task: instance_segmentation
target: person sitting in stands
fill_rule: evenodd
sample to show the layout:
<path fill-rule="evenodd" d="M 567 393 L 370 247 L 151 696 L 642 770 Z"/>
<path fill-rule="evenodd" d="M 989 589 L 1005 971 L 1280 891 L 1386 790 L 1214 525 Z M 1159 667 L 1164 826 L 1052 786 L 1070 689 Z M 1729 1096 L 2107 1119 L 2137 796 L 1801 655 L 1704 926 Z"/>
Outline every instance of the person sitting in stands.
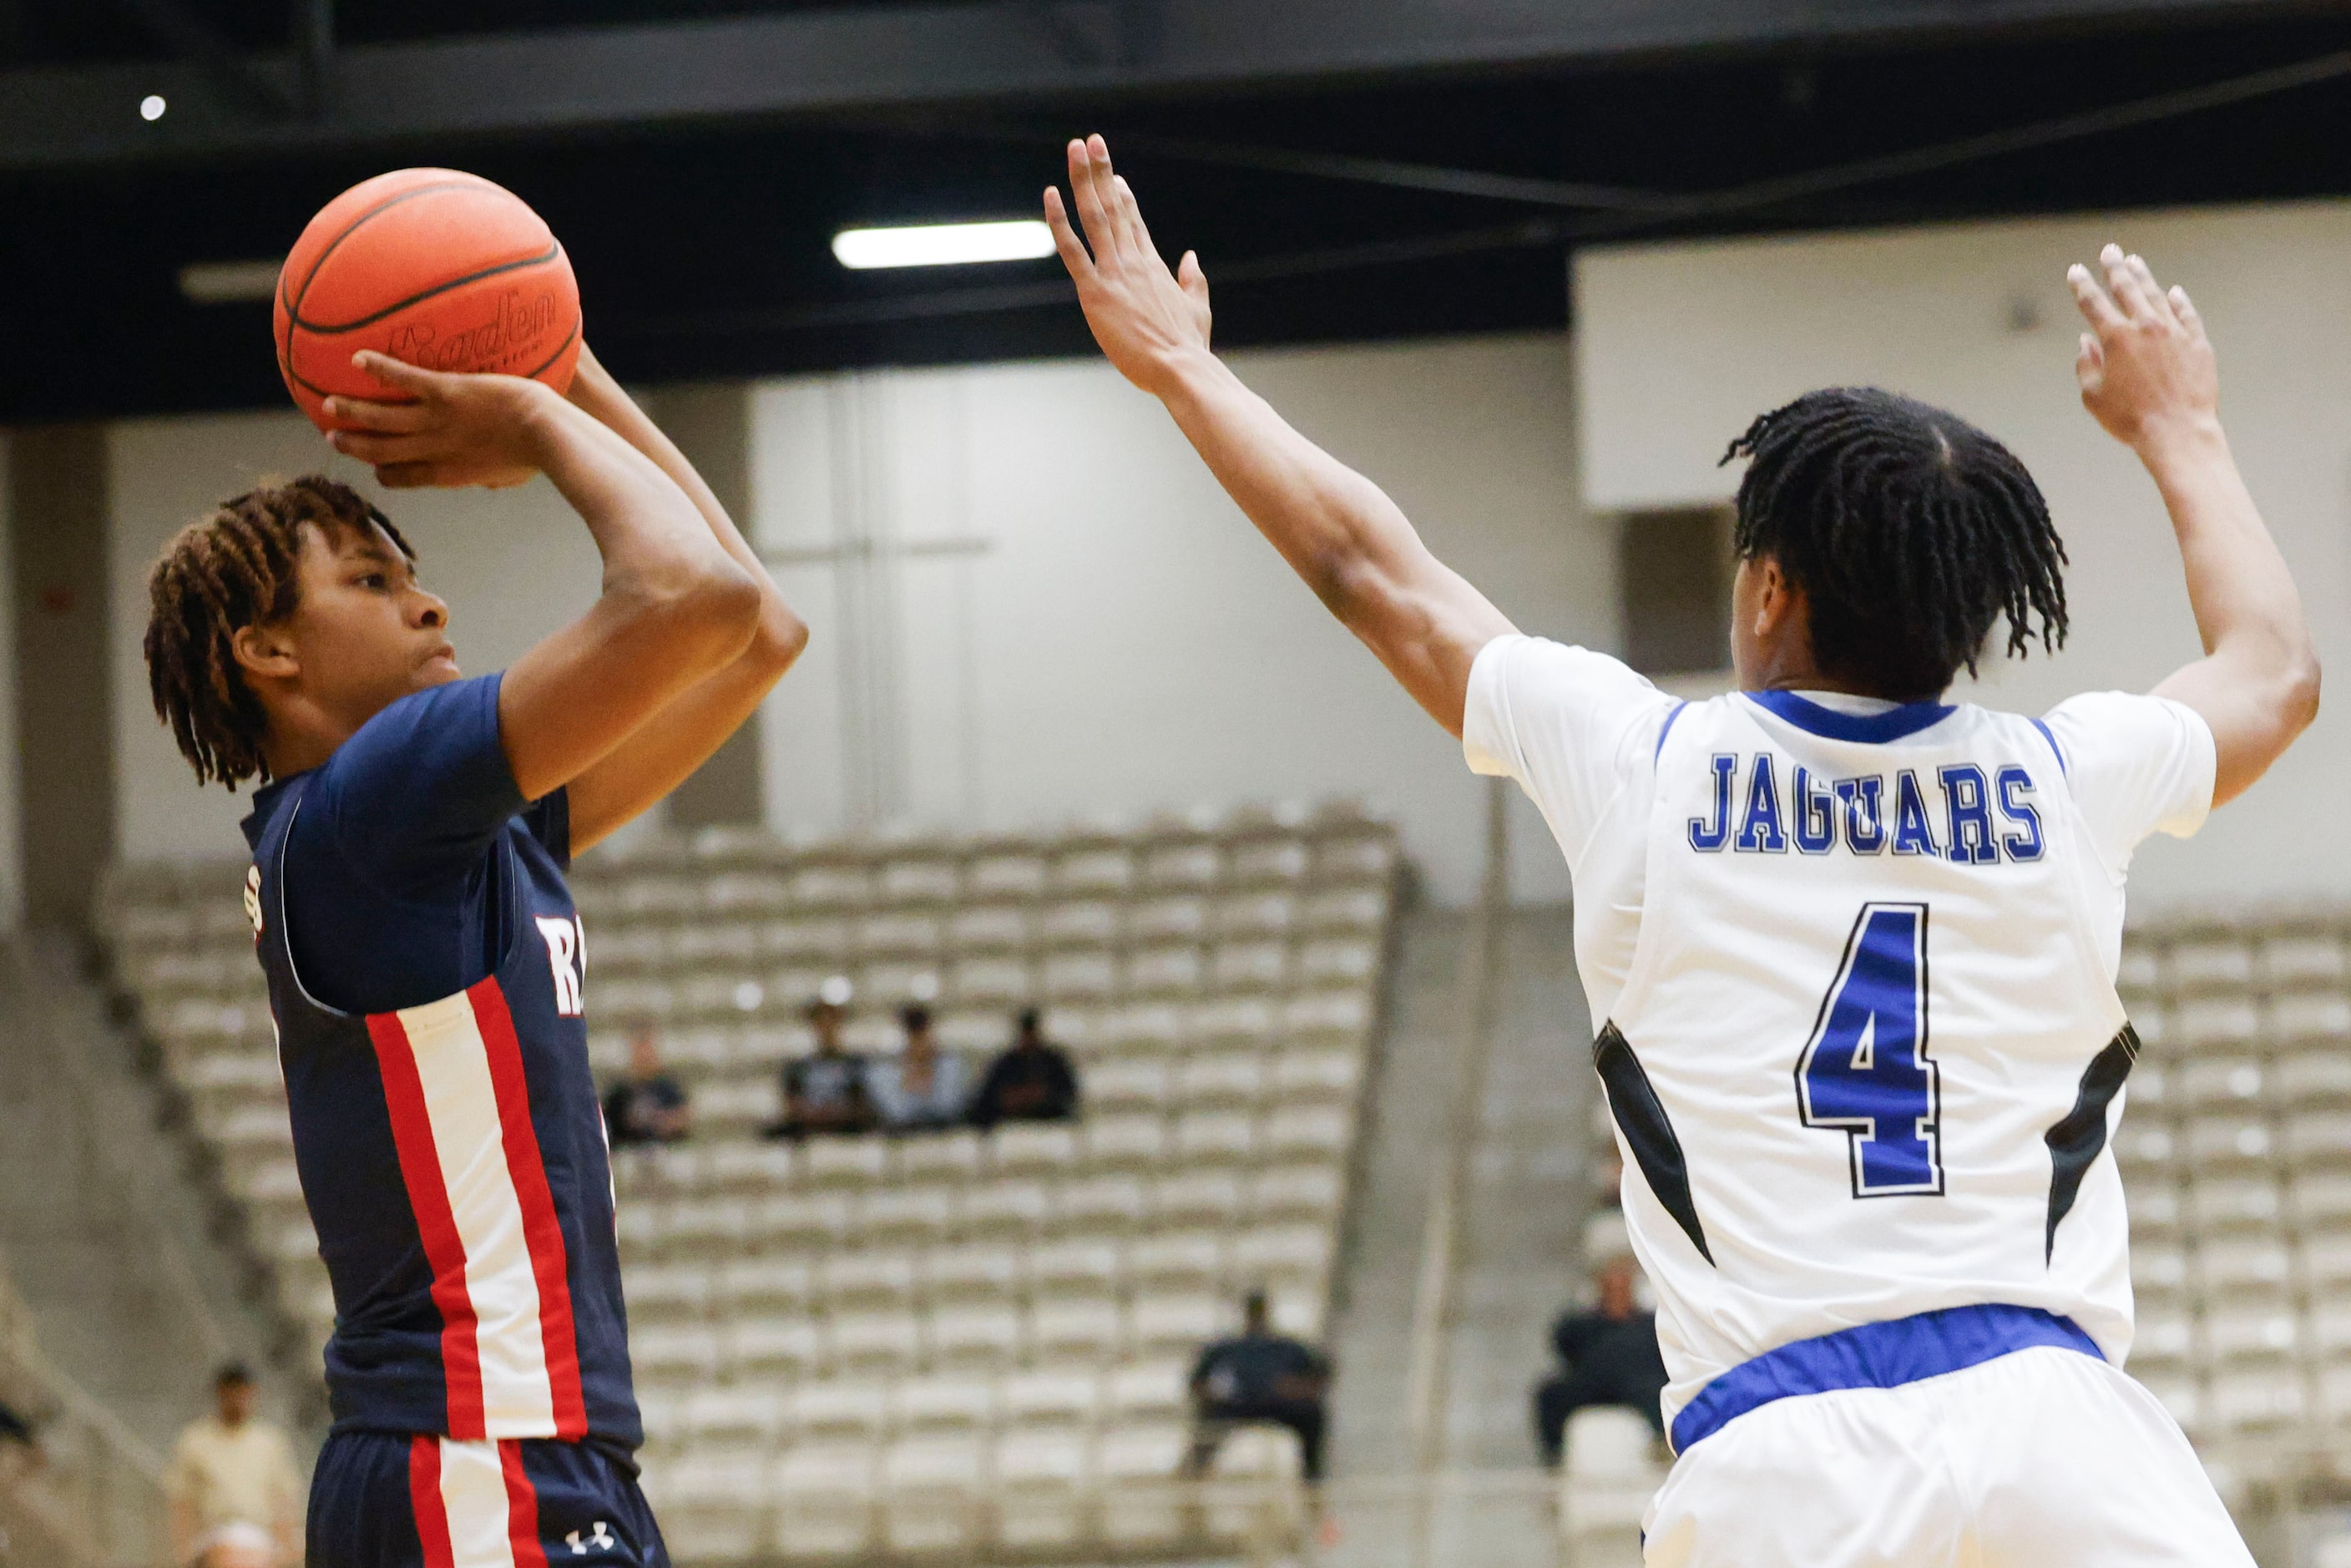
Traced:
<path fill-rule="evenodd" d="M 674 1142 L 684 1139 L 691 1131 L 691 1109 L 684 1090 L 663 1069 L 657 1035 L 651 1027 L 641 1027 L 632 1038 L 630 1071 L 611 1090 L 603 1104 L 609 1141 L 612 1146 Z"/>
<path fill-rule="evenodd" d="M 1075 1118 L 1079 1108 L 1079 1086 L 1076 1072 L 1066 1052 L 1042 1037 L 1040 1011 L 1030 1008 L 1019 1014 L 1016 1040 L 991 1063 L 972 1103 L 968 1120 L 984 1131 L 1004 1121 L 1051 1121 Z"/>
<path fill-rule="evenodd" d="M 929 1009 L 917 1002 L 903 1009 L 900 1017 L 906 1039 L 899 1055 L 874 1061 L 868 1074 L 868 1088 L 883 1130 L 895 1134 L 943 1129 L 961 1123 L 969 1096 L 969 1079 L 967 1062 L 959 1053 L 941 1051 L 935 1044 Z"/>
<path fill-rule="evenodd" d="M 1589 1406 L 1618 1406 L 1636 1410 L 1663 1436 L 1661 1396 L 1667 1379 L 1656 1333 L 1655 1312 L 1640 1309 L 1635 1295 L 1636 1266 L 1619 1226 L 1614 1231 L 1615 1247 L 1589 1249 L 1601 1260 L 1593 1276 L 1598 1293 L 1594 1306 L 1563 1314 L 1553 1326 L 1551 1341 L 1563 1366 L 1536 1386 L 1533 1398 L 1537 1442 L 1546 1464 L 1556 1468 L 1562 1458 L 1565 1427 L 1573 1411 Z"/>
<path fill-rule="evenodd" d="M 816 1038 L 813 1054 L 785 1063 L 782 1075 L 784 1119 L 768 1130 L 770 1136 L 799 1138 L 812 1134 L 854 1134 L 872 1131 L 876 1124 L 875 1109 L 868 1087 L 869 1062 L 863 1055 L 846 1051 L 841 1037 L 852 992 L 847 979 L 837 977 L 826 982 L 820 996 L 810 1003 L 806 1015 Z"/>
<path fill-rule="evenodd" d="M 1304 1478 L 1311 1485 L 1321 1479 L 1326 1398 L 1332 1373 L 1328 1359 L 1299 1340 L 1275 1333 L 1270 1325 L 1268 1298 L 1260 1289 L 1244 1298 L 1245 1325 L 1242 1334 L 1211 1343 L 1200 1354 L 1188 1382 L 1194 1407 L 1194 1433 L 1186 1473 L 1202 1474 L 1227 1437 L 1238 1426 L 1263 1423 L 1288 1427 L 1299 1436 Z"/>

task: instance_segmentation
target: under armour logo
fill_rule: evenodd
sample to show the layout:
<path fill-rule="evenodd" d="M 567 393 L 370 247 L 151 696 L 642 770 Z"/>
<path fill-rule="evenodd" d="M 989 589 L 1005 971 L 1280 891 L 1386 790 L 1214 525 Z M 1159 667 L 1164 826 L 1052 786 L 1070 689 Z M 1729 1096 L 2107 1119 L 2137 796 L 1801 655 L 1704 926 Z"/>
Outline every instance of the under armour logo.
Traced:
<path fill-rule="evenodd" d="M 607 1521 L 594 1521 L 590 1536 L 584 1541 L 580 1531 L 574 1530 L 564 1540 L 575 1555 L 586 1555 L 591 1549 L 609 1550 L 619 1544 L 610 1532 Z"/>

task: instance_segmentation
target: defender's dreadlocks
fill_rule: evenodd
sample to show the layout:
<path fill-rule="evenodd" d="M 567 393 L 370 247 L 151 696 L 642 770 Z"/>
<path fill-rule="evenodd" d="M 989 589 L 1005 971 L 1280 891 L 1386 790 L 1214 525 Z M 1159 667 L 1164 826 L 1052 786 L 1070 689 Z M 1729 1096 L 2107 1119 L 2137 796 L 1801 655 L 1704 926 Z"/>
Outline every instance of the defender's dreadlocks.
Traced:
<path fill-rule="evenodd" d="M 2063 646 L 2068 622 L 2061 570 L 2067 558 L 2041 494 L 2022 465 L 1995 439 L 1947 412 L 1877 389 L 1838 388 L 1814 392 L 1757 418 L 1723 456 L 1752 459 L 1738 490 L 1735 547 L 1742 560 L 1769 555 L 1808 597 L 1813 659 L 1821 669 L 1891 698 L 1917 698 L 1939 695 L 1963 664 L 1972 674 L 1995 620 L 2007 615 L 2007 652 L 2022 655 L 2036 635 L 2047 652 Z"/>
<path fill-rule="evenodd" d="M 183 528 L 167 546 L 150 575 L 151 617 L 144 642 L 153 706 L 203 783 L 218 780 L 233 791 L 246 779 L 268 781 L 270 775 L 262 749 L 266 716 L 235 662 L 232 637 L 242 627 L 280 622 L 297 608 L 300 529 L 307 523 L 328 535 L 378 526 L 412 562 L 415 552 L 379 510 L 344 484 L 316 476 L 263 486 L 223 503 L 211 517 Z"/>

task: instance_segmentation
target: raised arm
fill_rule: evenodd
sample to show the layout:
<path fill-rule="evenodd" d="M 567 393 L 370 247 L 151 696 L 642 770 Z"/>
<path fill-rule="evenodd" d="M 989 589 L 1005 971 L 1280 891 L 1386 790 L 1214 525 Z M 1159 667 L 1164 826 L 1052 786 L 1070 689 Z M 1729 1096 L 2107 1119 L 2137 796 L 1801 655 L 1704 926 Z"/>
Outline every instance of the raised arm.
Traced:
<path fill-rule="evenodd" d="M 684 491 L 725 553 L 754 580 L 761 603 L 754 634 L 737 657 L 684 691 L 609 755 L 572 780 L 569 789 L 571 850 L 576 854 L 646 810 L 692 775 L 747 719 L 806 646 L 808 632 L 720 502 L 684 456 L 590 352 L 584 349 L 569 398 L 651 460 Z"/>
<path fill-rule="evenodd" d="M 1056 188 L 1044 192 L 1046 214 L 1096 340 L 1112 363 L 1134 384 L 1159 398 L 1227 492 L 1332 612 L 1369 647 L 1410 695 L 1450 734 L 1460 736 L 1470 664 L 1485 643 L 1515 628 L 1484 596 L 1430 553 L 1401 511 L 1378 487 L 1303 438 L 1210 353 L 1208 287 L 1196 255 L 1187 252 L 1173 274 L 1153 245 L 1127 183 L 1113 172 L 1106 145 L 1099 136 L 1069 144 L 1069 169 L 1082 242 Z"/>
<path fill-rule="evenodd" d="M 2240 474 L 2219 420 L 2217 365 L 2202 320 L 2183 287 L 2160 287 L 2144 259 L 2110 245 L 2100 254 L 2105 286 L 2080 264 L 2069 268 L 2068 280 L 2091 331 L 2083 333 L 2076 368 L 2085 405 L 2108 433 L 2136 452 L 2155 481 L 2174 526 L 2205 656 L 2172 674 L 2155 691 L 2195 709 L 2210 726 L 2218 750 L 2214 805 L 2223 804 L 2250 788 L 2312 722 L 2319 706 L 2320 669 L 2297 590 Z"/>
<path fill-rule="evenodd" d="M 740 658 L 758 632 L 764 601 L 753 575 L 727 553 L 688 497 L 661 467 L 597 418 L 537 382 L 508 376 L 434 373 L 368 352 L 358 357 L 363 369 L 415 401 L 400 403 L 335 398 L 334 415 L 367 427 L 332 435 L 337 449 L 376 466 L 380 480 L 392 487 L 515 484 L 543 471 L 585 522 L 603 559 L 602 593 L 585 614 L 533 647 L 505 673 L 498 695 L 499 736 L 518 789 L 533 800 L 583 777 L 684 693 Z"/>

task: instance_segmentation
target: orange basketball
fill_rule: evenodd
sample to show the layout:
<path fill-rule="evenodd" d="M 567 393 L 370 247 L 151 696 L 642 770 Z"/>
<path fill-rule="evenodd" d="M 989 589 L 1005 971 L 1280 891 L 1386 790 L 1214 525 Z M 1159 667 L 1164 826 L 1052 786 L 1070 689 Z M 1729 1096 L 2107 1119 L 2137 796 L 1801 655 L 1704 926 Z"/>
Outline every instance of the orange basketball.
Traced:
<path fill-rule="evenodd" d="M 322 429 L 334 427 L 320 407 L 333 394 L 396 401 L 388 388 L 353 367 L 352 354 L 369 349 L 433 371 L 502 372 L 535 378 L 562 392 L 569 386 L 582 342 L 577 284 L 567 256 L 545 222 L 517 196 L 487 180 L 456 171 L 422 167 L 384 173 L 349 189 L 320 211 L 305 229 L 281 269 L 275 302 L 275 333 L 280 371 L 296 402 Z"/>

